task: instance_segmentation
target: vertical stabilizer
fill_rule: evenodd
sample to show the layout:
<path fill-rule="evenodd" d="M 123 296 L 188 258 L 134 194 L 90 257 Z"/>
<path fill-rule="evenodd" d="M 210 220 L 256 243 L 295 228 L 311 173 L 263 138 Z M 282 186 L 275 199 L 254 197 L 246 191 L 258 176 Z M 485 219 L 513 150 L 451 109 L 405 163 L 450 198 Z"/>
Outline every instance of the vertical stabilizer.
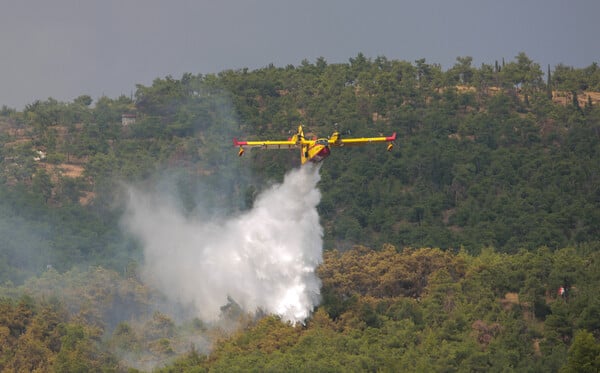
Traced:
<path fill-rule="evenodd" d="M 299 140 L 303 140 L 304 138 L 303 128 L 302 125 L 299 125 L 298 128 L 297 137 L 298 135 Z"/>
<path fill-rule="evenodd" d="M 297 142 L 302 143 L 301 150 L 301 164 L 305 164 L 308 160 L 308 146 L 307 144 L 303 144 L 304 138 L 304 134 L 302 125 L 298 125 L 298 131 L 296 135 L 297 137 Z"/>

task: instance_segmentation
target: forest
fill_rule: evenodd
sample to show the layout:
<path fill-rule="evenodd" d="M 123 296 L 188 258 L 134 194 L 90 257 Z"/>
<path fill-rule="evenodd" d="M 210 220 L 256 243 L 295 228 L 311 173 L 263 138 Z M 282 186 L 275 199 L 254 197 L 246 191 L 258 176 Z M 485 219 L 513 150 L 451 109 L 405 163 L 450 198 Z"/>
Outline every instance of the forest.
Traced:
<path fill-rule="evenodd" d="M 521 52 L 513 60 L 473 66 L 471 57 L 457 57 L 455 65 L 444 72 L 436 63 L 368 58 L 360 53 L 345 63 L 330 64 L 322 58 L 293 65 L 223 71 L 217 74 L 157 78 L 150 86 L 138 85 L 133 96 L 91 98 L 84 94 L 67 103 L 50 98 L 33 102 L 20 111 L 2 106 L 0 117 L 0 371 L 193 371 L 533 371 L 596 372 L 600 370 L 600 187 L 600 68 L 596 61 L 584 69 L 561 65 L 544 68 Z M 164 295 L 144 282 L 140 273 L 144 260 L 139 241 L 122 229 L 124 183 L 169 189 L 189 216 L 200 208 L 223 217 L 253 208 L 256 196 L 299 165 L 298 152 L 252 150 L 239 159 L 231 138 L 284 139 L 301 123 L 308 135 L 327 136 L 337 129 L 345 136 L 399 135 L 392 153 L 374 145 L 335 151 L 321 166 L 319 214 L 324 233 L 323 262 L 317 271 L 322 283 L 320 304 L 304 324 L 291 325 L 277 316 L 244 311 L 233 300 L 223 307 L 219 322 L 204 322 L 184 308 L 164 304 Z"/>

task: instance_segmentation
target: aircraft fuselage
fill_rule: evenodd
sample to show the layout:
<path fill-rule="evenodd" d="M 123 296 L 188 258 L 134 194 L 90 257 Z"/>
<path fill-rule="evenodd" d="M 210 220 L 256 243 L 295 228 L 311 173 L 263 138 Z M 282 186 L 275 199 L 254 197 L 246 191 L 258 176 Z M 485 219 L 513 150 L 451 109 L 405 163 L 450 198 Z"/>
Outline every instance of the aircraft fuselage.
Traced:
<path fill-rule="evenodd" d="M 311 145 L 307 145 L 303 146 L 302 153 L 302 163 L 309 161 L 316 163 L 320 162 L 324 159 L 328 157 L 331 153 L 328 139 L 321 138 L 315 141 L 315 143 Z"/>

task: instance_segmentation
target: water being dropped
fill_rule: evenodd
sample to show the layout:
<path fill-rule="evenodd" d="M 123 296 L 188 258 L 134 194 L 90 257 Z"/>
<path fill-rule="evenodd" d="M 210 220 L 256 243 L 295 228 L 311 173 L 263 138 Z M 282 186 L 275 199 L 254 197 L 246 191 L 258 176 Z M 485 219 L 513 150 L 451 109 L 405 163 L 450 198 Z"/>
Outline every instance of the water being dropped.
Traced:
<path fill-rule="evenodd" d="M 204 320 L 216 320 L 223 306 L 232 298 L 244 311 L 253 312 L 257 310 L 281 316 L 283 320 L 294 323 L 303 322 L 320 300 L 320 281 L 316 274 L 316 268 L 322 261 L 322 231 L 317 210 L 320 194 L 317 185 L 319 178 L 318 166 L 306 165 L 288 173 L 282 183 L 273 186 L 258 196 L 251 210 L 225 220 L 209 221 L 187 218 L 171 204 L 158 197 L 131 190 L 125 222 L 125 226 L 143 243 L 145 261 L 143 272 L 144 279 L 162 291 L 174 302 L 193 304 L 199 317 Z"/>

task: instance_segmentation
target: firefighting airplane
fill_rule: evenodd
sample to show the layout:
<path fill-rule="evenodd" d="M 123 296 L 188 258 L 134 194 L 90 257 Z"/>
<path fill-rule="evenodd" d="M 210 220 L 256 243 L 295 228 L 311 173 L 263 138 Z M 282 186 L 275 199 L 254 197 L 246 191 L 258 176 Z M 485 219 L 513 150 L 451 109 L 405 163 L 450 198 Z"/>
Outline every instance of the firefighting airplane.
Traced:
<path fill-rule="evenodd" d="M 343 138 L 337 130 L 328 138 L 318 138 L 310 140 L 305 139 L 302 125 L 299 125 L 297 133 L 285 141 L 274 141 L 270 140 L 262 141 L 240 141 L 233 139 L 234 146 L 239 147 L 238 155 L 243 156 L 245 147 L 258 147 L 266 149 L 284 149 L 301 148 L 301 163 L 304 164 L 308 161 L 318 163 L 330 155 L 330 147 L 340 147 L 364 145 L 371 143 L 381 143 L 388 142 L 387 151 L 391 151 L 394 145 L 393 143 L 396 139 L 395 131 L 392 136 L 386 137 L 354 138 Z"/>

